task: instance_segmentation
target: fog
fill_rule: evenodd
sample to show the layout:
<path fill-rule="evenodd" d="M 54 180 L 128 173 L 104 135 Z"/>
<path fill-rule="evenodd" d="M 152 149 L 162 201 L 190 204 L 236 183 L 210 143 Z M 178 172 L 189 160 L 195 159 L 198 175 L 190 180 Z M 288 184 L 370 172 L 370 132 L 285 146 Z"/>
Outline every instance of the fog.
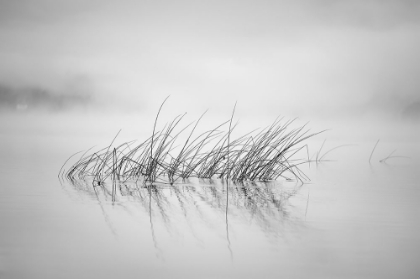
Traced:
<path fill-rule="evenodd" d="M 0 6 L 0 103 L 0 110 L 20 114 L 59 113 L 63 118 L 76 119 L 62 114 L 75 114 L 82 119 L 94 115 L 100 122 L 107 116 L 116 121 L 116 117 L 153 118 L 160 104 L 166 96 L 172 96 L 165 108 L 169 117 L 187 111 L 195 118 L 209 108 L 208 118 L 228 119 L 235 103 L 238 102 L 236 115 L 246 123 L 254 122 L 267 124 L 279 115 L 325 124 L 326 128 L 363 124 L 368 130 L 377 129 L 379 138 L 381 127 L 387 125 L 391 135 L 396 127 L 417 125 L 420 117 L 419 77 L 420 19 L 420 4 L 416 1 L 245 1 L 213 1 L 209 3 L 190 1 L 91 1 L 1 1 Z M 412 128 L 404 128 L 410 138 L 414 133 Z"/>

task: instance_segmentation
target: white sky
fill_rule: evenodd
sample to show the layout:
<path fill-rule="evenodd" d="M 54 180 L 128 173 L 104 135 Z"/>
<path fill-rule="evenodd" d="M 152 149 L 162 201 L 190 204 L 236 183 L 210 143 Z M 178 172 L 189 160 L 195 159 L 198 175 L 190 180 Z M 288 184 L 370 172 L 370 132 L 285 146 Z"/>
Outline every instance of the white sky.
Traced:
<path fill-rule="evenodd" d="M 207 108 L 229 110 L 236 100 L 243 109 L 253 108 L 256 112 L 277 115 L 283 111 L 296 115 L 318 113 L 329 115 L 363 113 L 367 110 L 400 111 L 413 102 L 420 100 L 420 1 L 397 0 L 331 1 L 226 1 L 116 1 L 0 0 L 0 84 L 16 87 L 39 87 L 59 93 L 84 92 L 93 94 L 100 101 L 130 109 L 155 109 L 165 96 L 170 95 L 172 102 L 185 103 L 202 111 Z"/>

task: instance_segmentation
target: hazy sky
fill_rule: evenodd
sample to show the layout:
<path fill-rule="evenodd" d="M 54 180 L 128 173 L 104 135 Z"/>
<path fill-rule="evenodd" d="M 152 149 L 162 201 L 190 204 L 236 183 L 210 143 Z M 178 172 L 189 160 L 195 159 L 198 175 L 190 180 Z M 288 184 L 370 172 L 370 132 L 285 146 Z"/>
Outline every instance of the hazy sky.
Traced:
<path fill-rule="evenodd" d="M 416 0 L 286 1 L 185 1 L 118 1 L 0 0 L 0 84 L 16 88 L 31 87 L 43 88 L 51 92 L 92 94 L 98 102 L 105 102 L 129 109 L 156 109 L 156 105 L 168 94 L 173 101 L 186 102 L 199 109 L 229 109 L 237 99 L 242 108 L 253 108 L 257 111 L 276 115 L 284 111 L 295 115 L 321 112 L 327 116 L 339 113 L 364 113 L 368 110 L 399 111 L 420 100 L 420 1 Z"/>

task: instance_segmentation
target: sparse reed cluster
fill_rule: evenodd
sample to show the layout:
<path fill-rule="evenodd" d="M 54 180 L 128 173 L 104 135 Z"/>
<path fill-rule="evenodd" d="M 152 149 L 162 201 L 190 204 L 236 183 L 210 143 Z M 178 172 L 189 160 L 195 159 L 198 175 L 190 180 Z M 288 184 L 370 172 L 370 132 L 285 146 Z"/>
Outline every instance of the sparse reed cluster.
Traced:
<path fill-rule="evenodd" d="M 232 124 L 233 112 L 231 119 L 206 132 L 193 136 L 197 126 L 204 114 L 196 122 L 180 145 L 179 141 L 180 135 L 186 131 L 191 124 L 179 129 L 180 123 L 185 114 L 177 116 L 160 130 L 156 130 L 156 125 L 162 105 L 155 120 L 152 136 L 140 143 L 128 142 L 113 147 L 114 139 L 110 145 L 98 151 L 92 152 L 86 151 L 77 162 L 66 171 L 62 168 L 59 175 L 71 180 L 91 177 L 94 184 L 99 185 L 108 179 L 114 181 L 140 180 L 146 183 L 163 182 L 173 183 L 179 179 L 185 179 L 189 177 L 229 179 L 235 181 L 263 181 L 274 180 L 288 173 L 300 180 L 305 176 L 297 167 L 301 164 L 307 162 L 307 159 L 292 159 L 296 153 L 307 146 L 301 144 L 307 139 L 319 133 L 311 133 L 303 126 L 294 129 L 290 127 L 294 120 L 285 121 L 278 119 L 270 126 L 260 131 L 255 131 L 231 140 L 231 135 L 236 126 Z M 227 125 L 229 130 L 222 131 Z"/>

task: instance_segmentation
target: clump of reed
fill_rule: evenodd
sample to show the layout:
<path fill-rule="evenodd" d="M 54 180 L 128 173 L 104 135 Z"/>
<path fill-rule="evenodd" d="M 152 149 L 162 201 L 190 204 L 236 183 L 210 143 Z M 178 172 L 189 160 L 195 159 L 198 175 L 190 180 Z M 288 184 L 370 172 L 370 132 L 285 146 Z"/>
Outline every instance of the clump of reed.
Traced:
<path fill-rule="evenodd" d="M 285 121 L 281 118 L 276 120 L 269 126 L 261 130 L 257 130 L 236 138 L 232 138 L 232 133 L 237 125 L 232 125 L 234 110 L 231 119 L 209 130 L 194 136 L 197 127 L 204 114 L 194 123 L 181 128 L 180 124 L 185 114 L 176 117 L 161 129 L 157 131 L 157 122 L 165 99 L 158 112 L 154 123 L 152 135 L 142 142 L 131 141 L 114 146 L 115 137 L 109 146 L 94 152 L 89 153 L 90 149 L 83 154 L 80 159 L 66 170 L 62 167 L 58 177 L 65 177 L 70 180 L 82 179 L 90 177 L 94 185 L 101 185 L 108 179 L 112 179 L 114 192 L 116 185 L 115 181 L 126 181 L 130 180 L 141 181 L 145 183 L 164 182 L 172 184 L 179 179 L 185 179 L 190 177 L 226 179 L 239 182 L 246 181 L 268 181 L 291 175 L 302 181 L 305 175 L 299 170 L 298 166 L 309 161 L 305 159 L 295 159 L 295 155 L 306 146 L 304 141 L 322 132 L 311 133 L 306 128 L 306 124 L 297 128 L 291 128 L 294 120 Z M 179 144 L 179 137 L 187 131 L 191 125 L 192 127 L 184 140 Z M 227 131 L 222 130 L 227 127 Z"/>

